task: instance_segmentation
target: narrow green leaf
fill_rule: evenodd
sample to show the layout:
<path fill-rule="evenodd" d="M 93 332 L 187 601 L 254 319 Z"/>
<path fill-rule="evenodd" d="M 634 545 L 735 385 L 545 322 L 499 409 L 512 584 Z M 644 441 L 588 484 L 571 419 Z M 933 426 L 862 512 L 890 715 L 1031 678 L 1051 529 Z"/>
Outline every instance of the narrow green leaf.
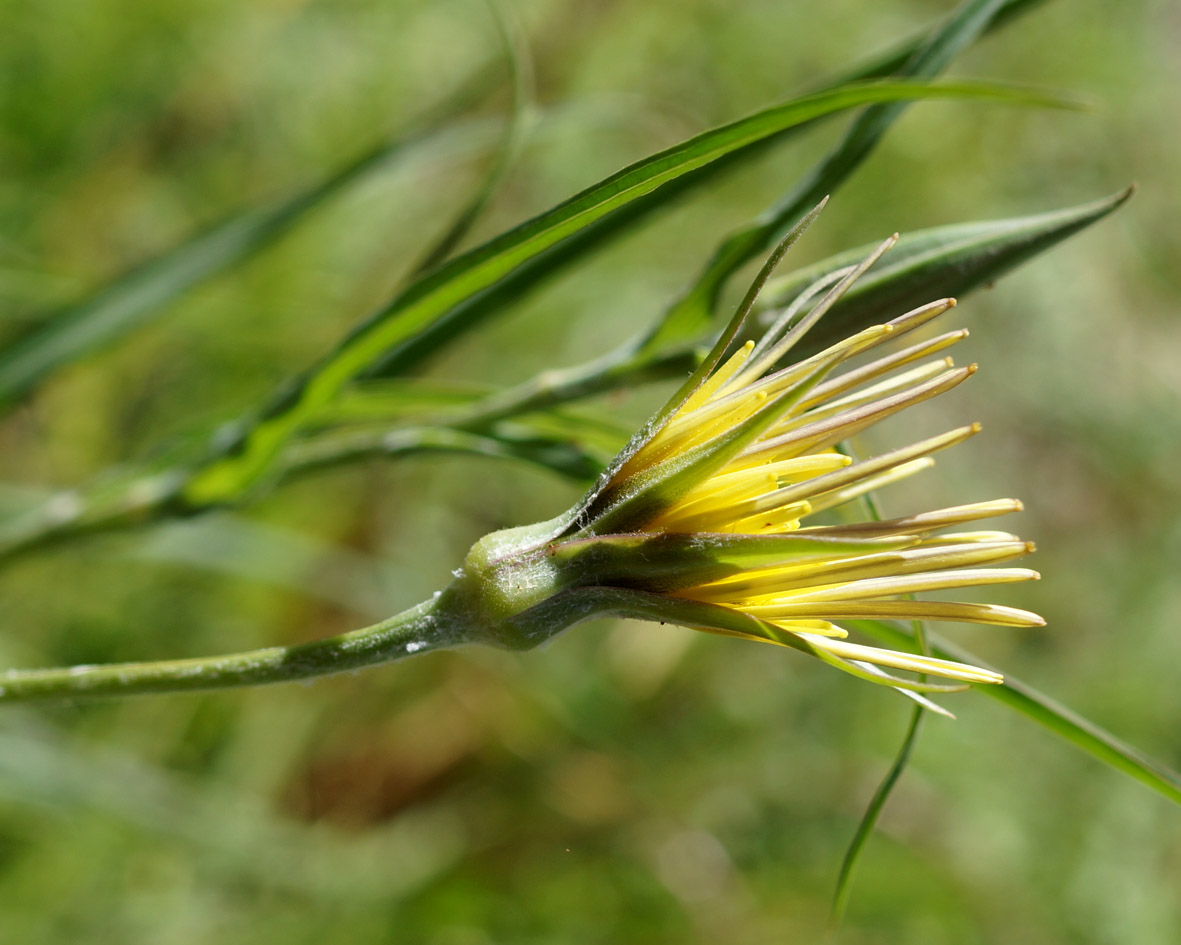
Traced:
<path fill-rule="evenodd" d="M 915 745 L 924 713 L 923 705 L 914 705 L 902 742 L 893 762 L 871 798 L 842 860 L 830 909 L 830 928 L 836 929 L 842 921 L 852 890 L 852 881 L 861 856 L 889 797 L 908 764 Z"/>
<path fill-rule="evenodd" d="M 188 290 L 255 255 L 305 219 L 315 209 L 365 175 L 387 166 L 391 161 L 438 134 L 438 125 L 464 112 L 486 94 L 489 83 L 482 71 L 477 80 L 468 83 L 409 129 L 392 137 L 324 178 L 283 200 L 237 213 L 114 280 L 90 298 L 45 318 L 0 350 L 0 410 L 18 400 L 58 368 L 112 342 L 158 315 L 164 307 Z"/>
<path fill-rule="evenodd" d="M 452 453 L 523 462 L 584 484 L 595 478 L 628 434 L 611 421 L 579 411 L 551 410 L 501 421 L 476 431 L 444 426 L 368 427 L 362 429 L 332 428 L 295 440 L 286 447 L 271 473 L 274 482 L 373 459 L 394 459 L 429 453 Z M 174 502 L 185 480 L 185 469 L 178 467 L 157 470 L 145 469 L 104 481 L 98 481 L 83 489 L 49 493 L 23 491 L 18 502 L 10 489 L 0 489 L 0 562 L 94 534 L 134 529 L 176 518 L 181 512 Z M 456 395 L 445 392 L 428 392 L 425 400 L 443 408 L 455 405 Z M 355 419 L 363 419 L 359 408 Z"/>
<path fill-rule="evenodd" d="M 476 318 L 485 318 L 520 300 L 525 294 L 619 236 L 632 232 L 642 220 L 759 154 L 768 146 L 780 143 L 808 127 L 811 123 L 791 128 L 731 154 L 665 184 L 657 191 L 620 207 L 558 244 L 544 251 L 491 288 L 466 302 L 454 313 L 467 323 Z M 828 90 L 863 80 L 885 78 L 902 69 L 931 38 L 924 34 L 818 88 Z M 433 351 L 439 343 L 433 339 L 420 350 L 412 341 L 380 360 L 365 373 L 383 376 L 399 373 Z M 645 333 L 650 343 L 632 342 L 628 350 L 631 355 L 640 346 L 640 362 L 665 342 L 696 340 L 700 334 L 688 322 L 681 329 L 673 330 L 659 343 L 651 338 L 652 332 Z M 985 31 L 991 31 L 1044 0 L 1007 0 L 995 17 L 986 24 Z M 762 254 L 766 249 L 751 245 L 746 260 Z M 932 35 L 947 25 L 941 21 L 932 29 Z M 672 317 L 671 308 L 664 317 Z"/>
<path fill-rule="evenodd" d="M 915 302 L 946 294 L 961 295 L 997 277 L 1106 215 L 1128 198 L 1128 190 L 1105 200 L 1043 215 L 985 223 L 955 225 L 908 234 L 829 312 L 804 340 L 805 352 L 819 346 L 814 337 L 834 336 L 897 313 Z M 604 360 L 558 371 L 549 371 L 518 388 L 481 396 L 482 391 L 392 380 L 366 382 L 318 413 L 309 425 L 361 420 L 435 417 L 446 426 L 479 434 L 501 421 L 628 385 L 680 378 L 697 363 L 690 349 L 651 353 L 647 360 L 627 357 Z M 175 500 L 188 472 L 178 468 L 153 471 L 63 494 L 41 508 L 18 518 L 0 520 L 0 559 L 86 534 L 141 524 L 177 513 Z M 392 433 L 365 433 L 367 445 L 347 436 L 317 437 L 314 449 L 297 445 L 273 473 L 275 479 L 371 457 L 411 455 L 422 441 L 413 430 L 404 440 Z M 789 299 L 815 278 L 864 256 L 865 248 L 833 257 L 766 287 L 779 304 Z M 558 472 L 582 479 L 593 476 L 594 449 L 577 458 L 563 454 L 533 450 L 529 461 L 556 459 Z M 477 439 L 475 453 L 507 456 L 503 449 Z M 838 331 L 825 328 L 834 322 L 846 326 Z"/>
<path fill-rule="evenodd" d="M 1008 706 L 1109 767 L 1128 775 L 1181 805 L 1181 776 L 1024 682 L 1006 674 L 1004 684 L 977 687 L 977 691 Z M 884 645 L 900 648 L 913 647 L 912 634 L 899 625 L 880 621 L 848 621 L 849 628 L 856 628 Z M 996 669 L 962 648 L 928 632 L 932 652 L 937 656 L 968 663 L 988 669 Z"/>
<path fill-rule="evenodd" d="M 544 252 L 615 210 L 721 158 L 824 115 L 865 104 L 932 98 L 963 98 L 1025 104 L 1062 104 L 1062 98 L 990 84 L 956 83 L 934 86 L 917 83 L 873 83 L 821 92 L 798 98 L 697 136 L 620 171 L 538 217 L 457 258 L 415 283 L 356 329 L 335 350 L 310 371 L 286 384 L 266 409 L 218 447 L 215 457 L 185 488 L 185 501 L 198 507 L 231 499 L 264 474 L 272 458 L 305 421 L 380 357 L 411 344 L 420 356 L 473 325 L 479 311 L 462 306 Z"/>
<path fill-rule="evenodd" d="M 806 336 L 803 349 L 808 354 L 873 323 L 886 319 L 936 298 L 962 295 L 997 278 L 1113 212 L 1133 195 L 1133 186 L 1107 198 L 1054 212 L 1010 219 L 938 227 L 903 235 L 893 250 L 872 267 Z M 817 279 L 857 262 L 873 247 L 869 245 L 830 257 L 770 283 L 759 302 L 768 309 L 782 308 Z M 765 312 L 754 322 L 762 328 L 769 324 L 779 312 Z"/>
<path fill-rule="evenodd" d="M 841 75 L 839 79 L 833 80 L 831 84 L 836 84 L 883 77 L 896 74 L 911 61 L 917 52 L 924 47 L 944 24 L 945 20 L 940 19 L 914 37 L 904 40 L 870 60 Z M 1011 22 L 1019 16 L 1029 12 L 1045 0 L 1005 0 L 983 29 L 983 34 L 989 34 Z"/>
<path fill-rule="evenodd" d="M 946 710 L 914 693 L 900 687 L 897 691 L 915 701 L 907 728 L 891 765 L 869 801 L 842 860 L 830 908 L 830 930 L 839 927 L 851 896 L 853 880 L 860 860 L 886 803 L 909 763 L 920 732 L 921 724 L 927 708 L 955 718 Z M 931 656 L 928 634 L 922 622 L 915 619 L 910 625 L 917 651 L 925 656 Z M 867 520 L 879 522 L 885 518 L 876 496 L 871 492 L 861 496 L 860 504 L 865 508 Z M 853 450 L 845 445 L 849 456 L 854 456 Z M 906 599 L 914 599 L 914 594 L 907 594 Z"/>
<path fill-rule="evenodd" d="M 489 0 L 488 4 L 503 45 L 510 75 L 512 95 L 509 114 L 499 146 L 483 179 L 447 229 L 425 253 L 411 271 L 411 278 L 416 278 L 435 268 L 449 257 L 470 231 L 497 192 L 508 171 L 519 155 L 534 119 L 534 70 L 529 48 L 520 25 L 512 11 L 502 4 Z"/>
<path fill-rule="evenodd" d="M 648 217 L 665 210 L 761 153 L 771 146 L 780 144 L 811 127 L 814 123 L 836 114 L 835 112 L 789 128 L 721 157 L 707 165 L 688 172 L 611 211 L 560 242 L 538 253 L 488 289 L 474 296 L 455 308 L 449 316 L 455 325 L 469 327 L 498 314 L 518 303 L 529 293 L 616 239 L 633 233 Z M 402 373 L 435 351 L 455 335 L 450 333 L 426 336 L 420 346 L 413 337 L 363 371 L 361 377 L 387 377 Z"/>
<path fill-rule="evenodd" d="M 811 207 L 839 187 L 868 156 L 908 103 L 897 101 L 868 107 L 853 123 L 836 147 L 816 164 L 791 191 L 753 223 L 728 235 L 721 243 L 693 284 L 665 313 L 649 335 L 640 344 L 640 352 L 659 350 L 671 344 L 696 338 L 710 322 L 720 293 L 727 280 L 751 259 L 767 251 Z M 1001 0 L 966 0 L 946 22 L 937 27 L 929 37 L 915 47 L 898 70 L 896 77 L 932 77 L 942 72 L 955 56 L 994 22 L 1000 10 L 1006 6 Z"/>

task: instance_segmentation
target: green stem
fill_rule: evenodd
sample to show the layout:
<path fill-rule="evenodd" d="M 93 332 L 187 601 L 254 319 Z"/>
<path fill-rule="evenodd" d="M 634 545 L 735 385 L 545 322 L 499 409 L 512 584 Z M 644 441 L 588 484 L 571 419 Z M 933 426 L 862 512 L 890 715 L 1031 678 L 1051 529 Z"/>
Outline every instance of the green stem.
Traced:
<path fill-rule="evenodd" d="M 362 430 L 328 434 L 294 443 L 283 455 L 278 475 L 284 480 L 372 458 L 394 458 L 427 452 L 468 454 L 500 459 L 511 459 L 535 464 L 583 483 L 593 479 L 602 470 L 602 462 L 575 444 L 541 438 L 513 441 L 503 437 L 489 437 L 445 427 Z"/>
<path fill-rule="evenodd" d="M 401 456 L 423 451 L 456 450 L 508 455 L 508 451 L 487 450 L 488 443 L 476 444 L 468 434 L 484 432 L 499 421 L 631 385 L 679 377 L 692 368 L 694 356 L 690 349 L 681 349 L 633 359 L 623 350 L 593 361 L 563 369 L 545 372 L 522 385 L 492 394 L 458 411 L 430 419 L 439 425 L 434 430 L 393 428 L 377 435 L 343 435 L 321 440 L 314 438 L 293 443 L 277 464 L 276 480 L 378 456 Z M 178 467 L 56 494 L 27 514 L 0 524 L 0 565 L 23 554 L 93 534 L 145 526 L 179 515 L 191 515 L 242 500 L 246 493 L 202 507 L 178 499 L 197 468 Z M 569 461 L 557 471 L 572 475 L 577 465 Z"/>
<path fill-rule="evenodd" d="M 221 689 L 306 679 L 371 666 L 469 640 L 464 624 L 438 606 L 439 596 L 375 625 L 317 641 L 292 646 L 268 648 L 221 656 L 46 669 L 12 670 L 0 673 L 0 702 L 18 702 L 47 699 Z"/>
<path fill-rule="evenodd" d="M 465 408 L 446 423 L 450 426 L 471 430 L 483 430 L 500 420 L 543 410 L 605 392 L 660 381 L 682 378 L 695 367 L 699 359 L 690 345 L 639 355 L 631 344 L 598 359 L 567 368 L 546 371 L 519 385 L 490 395 L 477 403 Z"/>

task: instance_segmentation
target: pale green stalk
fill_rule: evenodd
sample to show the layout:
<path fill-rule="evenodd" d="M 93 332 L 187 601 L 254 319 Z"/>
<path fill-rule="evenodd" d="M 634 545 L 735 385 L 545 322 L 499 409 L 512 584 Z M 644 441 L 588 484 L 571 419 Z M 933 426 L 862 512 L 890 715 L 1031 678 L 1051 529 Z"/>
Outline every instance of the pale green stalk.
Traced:
<path fill-rule="evenodd" d="M 394 661 L 403 657 L 464 642 L 467 627 L 455 615 L 437 606 L 439 596 L 372 626 L 325 639 L 292 646 L 263 648 L 224 656 L 30 670 L 11 670 L 0 674 L 0 703 L 84 696 L 105 696 L 220 689 L 306 679 Z"/>

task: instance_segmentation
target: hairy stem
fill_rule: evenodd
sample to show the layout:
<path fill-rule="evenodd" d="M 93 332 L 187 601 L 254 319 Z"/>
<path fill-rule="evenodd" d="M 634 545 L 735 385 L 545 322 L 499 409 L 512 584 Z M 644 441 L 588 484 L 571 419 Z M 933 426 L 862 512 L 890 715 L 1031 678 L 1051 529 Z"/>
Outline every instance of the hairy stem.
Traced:
<path fill-rule="evenodd" d="M 470 638 L 463 623 L 438 605 L 438 596 L 372 626 L 304 644 L 267 648 L 221 656 L 45 669 L 15 670 L 0 673 L 0 703 L 52 699 L 221 689 L 306 679 L 390 662 L 414 654 L 466 642 Z"/>

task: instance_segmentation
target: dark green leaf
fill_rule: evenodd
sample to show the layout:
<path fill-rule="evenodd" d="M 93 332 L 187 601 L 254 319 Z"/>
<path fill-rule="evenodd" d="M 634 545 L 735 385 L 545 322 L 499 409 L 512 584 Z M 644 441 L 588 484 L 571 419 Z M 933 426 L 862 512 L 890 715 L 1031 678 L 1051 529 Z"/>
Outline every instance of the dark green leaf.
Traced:
<path fill-rule="evenodd" d="M 659 190 L 664 185 L 727 156 L 827 114 L 866 104 L 932 98 L 965 98 L 1025 104 L 1063 105 L 1061 98 L 991 84 L 960 83 L 932 86 L 915 83 L 874 83 L 835 89 L 798 98 L 697 136 L 624 169 L 548 211 L 441 267 L 407 289 L 358 327 L 335 350 L 310 371 L 286 384 L 262 413 L 219 444 L 215 456 L 185 488 L 185 501 L 199 507 L 232 499 L 265 474 L 271 459 L 294 433 L 347 384 L 386 354 L 413 350 L 417 359 L 475 325 L 481 311 L 464 305 L 544 253 L 619 208 Z"/>
<path fill-rule="evenodd" d="M 937 298 L 958 296 L 995 280 L 1012 269 L 1108 215 L 1132 196 L 1133 186 L 1111 197 L 1060 211 L 1012 219 L 939 227 L 903 235 L 893 249 L 869 270 L 808 334 L 800 350 L 808 354 L 875 322 L 882 321 Z M 768 284 L 760 303 L 770 308 L 786 305 L 815 280 L 859 261 L 874 247 L 866 246 L 839 254 Z M 757 321 L 766 322 L 774 316 L 766 315 Z"/>
<path fill-rule="evenodd" d="M 712 319 L 718 296 L 727 280 L 750 260 L 766 252 L 812 207 L 837 189 L 866 158 L 908 103 L 900 101 L 870 106 L 855 120 L 836 147 L 816 164 L 796 186 L 757 220 L 725 238 L 690 288 L 669 308 L 639 348 L 642 353 L 697 338 Z M 894 77 L 932 77 L 941 73 L 960 51 L 993 24 L 1000 10 L 1008 6 L 1000 0 L 968 0 L 926 39 L 914 46 Z"/>

